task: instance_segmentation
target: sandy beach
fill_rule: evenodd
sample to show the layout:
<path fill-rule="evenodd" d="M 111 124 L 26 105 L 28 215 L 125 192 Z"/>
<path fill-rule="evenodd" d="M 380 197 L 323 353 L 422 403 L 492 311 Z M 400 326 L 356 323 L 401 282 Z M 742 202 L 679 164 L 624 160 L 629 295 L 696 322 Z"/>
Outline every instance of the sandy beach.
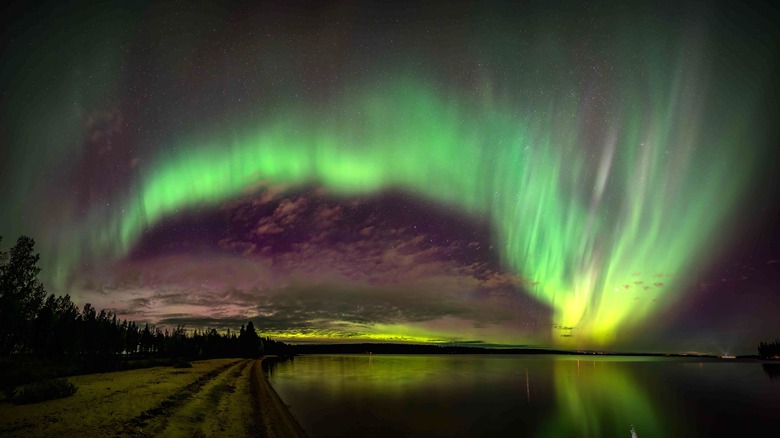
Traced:
<path fill-rule="evenodd" d="M 67 398 L 26 405 L 16 405 L 0 401 L 0 435 L 34 437 L 73 435 L 131 437 L 161 436 L 306 437 L 305 433 L 268 382 L 262 371 L 261 359 L 217 359 L 192 362 L 192 368 L 178 369 L 170 367 L 160 367 L 71 377 L 70 381 L 78 387 L 76 394 Z"/>

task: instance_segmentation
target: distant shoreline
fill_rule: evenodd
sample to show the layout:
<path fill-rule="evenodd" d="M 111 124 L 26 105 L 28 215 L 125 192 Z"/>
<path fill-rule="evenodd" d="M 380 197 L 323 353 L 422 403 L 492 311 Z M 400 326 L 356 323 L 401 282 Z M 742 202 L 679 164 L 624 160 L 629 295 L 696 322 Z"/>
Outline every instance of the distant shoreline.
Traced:
<path fill-rule="evenodd" d="M 531 348 L 494 348 L 453 345 L 426 344 L 361 343 L 354 344 L 298 344 L 293 346 L 296 354 L 304 355 L 309 354 L 441 354 L 474 355 L 494 354 L 507 355 L 570 355 L 595 356 L 663 357 L 704 358 L 721 359 L 725 361 L 746 360 L 765 361 L 769 363 L 780 362 L 777 360 L 761 358 L 757 355 L 742 355 L 731 358 L 723 358 L 719 355 L 709 354 L 683 353 L 659 353 L 637 352 L 611 352 L 591 350 L 574 350 Z"/>
<path fill-rule="evenodd" d="M 458 345 L 422 344 L 363 343 L 355 344 L 296 344 L 293 348 L 295 355 L 322 354 L 428 354 L 484 355 L 491 354 L 516 355 L 540 355 L 593 356 L 655 357 L 668 357 L 714 359 L 730 362 L 739 361 L 743 362 L 747 361 L 761 363 L 780 363 L 780 359 L 762 358 L 755 354 L 730 357 L 723 357 L 715 354 L 681 353 L 658 353 L 590 350 L 564 350 L 540 348 L 502 348 L 474 347 Z"/>

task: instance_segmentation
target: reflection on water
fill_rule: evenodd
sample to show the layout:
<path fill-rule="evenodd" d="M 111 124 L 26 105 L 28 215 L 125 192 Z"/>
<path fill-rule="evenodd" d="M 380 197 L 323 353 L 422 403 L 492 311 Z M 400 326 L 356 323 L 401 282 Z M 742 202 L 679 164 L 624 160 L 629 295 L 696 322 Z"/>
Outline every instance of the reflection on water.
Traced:
<path fill-rule="evenodd" d="M 554 388 L 557 405 L 554 413 L 547 421 L 544 436 L 586 436 L 590 437 L 611 436 L 622 430 L 626 432 L 623 436 L 637 436 L 640 430 L 643 436 L 670 436 L 663 432 L 663 423 L 650 401 L 629 372 L 630 368 L 617 361 L 589 360 L 576 357 L 572 360 L 558 360 L 552 361 L 554 373 Z"/>
<path fill-rule="evenodd" d="M 780 386 L 767 379 L 757 363 L 725 363 L 715 360 L 699 360 L 578 356 L 414 356 L 345 355 L 341 356 L 306 356 L 273 365 L 267 371 L 274 387 L 311 437 L 362 436 L 388 437 L 405 436 L 519 436 L 645 437 L 666 436 L 719 436 L 726 432 L 766 431 L 775 426 L 776 406 L 780 406 Z"/>
<path fill-rule="evenodd" d="M 762 367 L 765 373 L 773 380 L 777 379 L 780 380 L 780 363 L 763 363 Z"/>

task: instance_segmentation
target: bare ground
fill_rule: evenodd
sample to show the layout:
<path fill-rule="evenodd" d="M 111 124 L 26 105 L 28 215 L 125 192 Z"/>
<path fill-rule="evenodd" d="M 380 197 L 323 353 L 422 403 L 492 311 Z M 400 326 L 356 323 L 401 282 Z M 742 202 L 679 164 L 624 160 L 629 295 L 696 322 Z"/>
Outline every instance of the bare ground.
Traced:
<path fill-rule="evenodd" d="M 0 402 L 0 436 L 51 436 L 66 435 L 132 437 L 163 436 L 178 437 L 209 436 L 306 437 L 305 433 L 295 420 L 268 382 L 262 371 L 261 360 L 220 359 L 194 362 L 191 369 L 178 369 L 164 367 L 80 376 L 69 378 L 78 388 L 77 394 L 68 398 L 20 406 Z"/>

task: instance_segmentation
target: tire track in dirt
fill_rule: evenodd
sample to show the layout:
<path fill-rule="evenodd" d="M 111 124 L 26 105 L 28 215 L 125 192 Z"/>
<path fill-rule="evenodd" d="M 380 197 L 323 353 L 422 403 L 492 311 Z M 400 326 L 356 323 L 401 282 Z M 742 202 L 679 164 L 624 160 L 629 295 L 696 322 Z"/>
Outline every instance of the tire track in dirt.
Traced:
<path fill-rule="evenodd" d="M 86 382 L 76 399 L 55 400 L 34 405 L 33 412 L 30 407 L 2 406 L 11 412 L 7 417 L 0 416 L 0 435 L 41 437 L 78 435 L 87 436 L 145 437 L 155 436 L 220 437 L 241 437 L 248 436 L 278 438 L 284 437 L 303 438 L 306 434 L 266 378 L 259 359 L 222 359 L 215 361 L 196 362 L 193 371 L 158 368 L 120 372 L 114 374 L 76 377 Z M 109 385 L 119 388 L 112 391 Z"/>
<path fill-rule="evenodd" d="M 202 427 L 206 436 L 227 437 L 233 436 L 238 437 L 251 436 L 255 435 L 252 428 L 254 412 L 252 410 L 250 388 L 251 367 L 248 362 L 242 369 L 240 373 L 227 392 L 220 400 L 218 405 L 206 419 Z"/>
<path fill-rule="evenodd" d="M 146 437 L 151 436 L 201 436 L 205 434 L 200 427 L 210 413 L 210 409 L 214 409 L 225 394 L 231 392 L 232 384 L 249 364 L 250 360 L 242 360 L 229 363 L 202 376 L 192 383 L 171 395 L 156 406 L 125 422 L 122 429 L 116 436 Z"/>

